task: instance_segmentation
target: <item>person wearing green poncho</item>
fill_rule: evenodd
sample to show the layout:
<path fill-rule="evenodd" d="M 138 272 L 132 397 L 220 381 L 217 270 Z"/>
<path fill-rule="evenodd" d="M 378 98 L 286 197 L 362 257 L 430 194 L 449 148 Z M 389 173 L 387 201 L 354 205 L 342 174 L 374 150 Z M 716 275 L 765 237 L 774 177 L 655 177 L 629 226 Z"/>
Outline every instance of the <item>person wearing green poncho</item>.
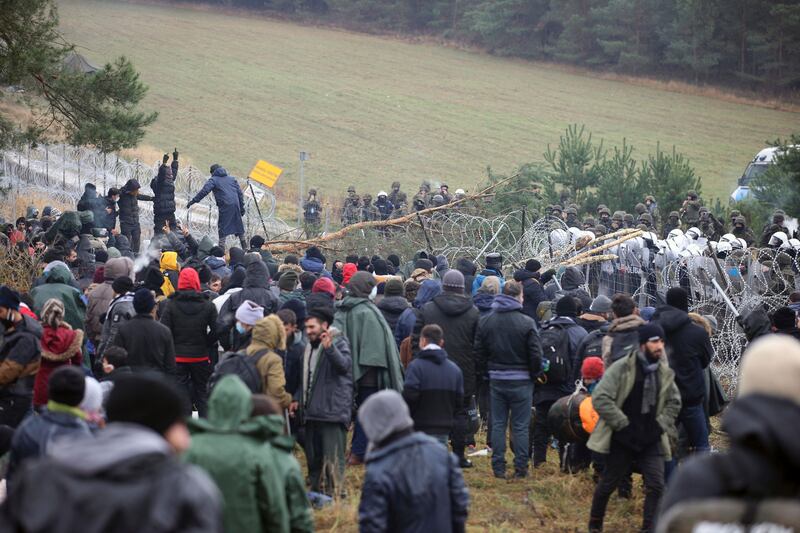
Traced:
<path fill-rule="evenodd" d="M 253 409 L 253 398 L 249 389 L 237 375 L 226 375 L 214 388 L 210 396 L 208 419 L 189 419 L 192 443 L 185 455 L 186 461 L 204 469 L 215 482 L 223 496 L 223 525 L 226 532 L 294 532 L 313 531 L 313 522 L 299 465 L 291 454 L 293 440 L 283 436 L 283 420 L 279 415 L 251 416 Z"/>
<path fill-rule="evenodd" d="M 376 283 L 374 277 L 368 272 L 360 271 L 353 275 L 347 286 L 348 294 L 338 305 L 333 326 L 343 333 L 350 343 L 353 366 L 353 380 L 355 384 L 355 404 L 357 409 L 371 394 L 384 389 L 392 389 L 402 393 L 404 379 L 398 351 L 393 334 L 379 309 L 368 299 Z M 349 464 L 361 464 L 366 453 L 367 439 L 360 425 L 356 420 L 351 447 Z"/>

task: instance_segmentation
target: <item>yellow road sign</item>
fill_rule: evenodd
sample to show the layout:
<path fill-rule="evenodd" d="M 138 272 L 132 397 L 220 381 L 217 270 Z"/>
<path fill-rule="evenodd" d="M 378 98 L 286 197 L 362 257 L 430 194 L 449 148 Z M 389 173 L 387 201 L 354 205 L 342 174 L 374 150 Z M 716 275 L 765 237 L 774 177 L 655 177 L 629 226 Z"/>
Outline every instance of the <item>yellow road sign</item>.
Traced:
<path fill-rule="evenodd" d="M 274 186 L 283 171 L 284 170 L 264 160 L 259 160 L 248 175 L 249 178 L 270 188 Z"/>

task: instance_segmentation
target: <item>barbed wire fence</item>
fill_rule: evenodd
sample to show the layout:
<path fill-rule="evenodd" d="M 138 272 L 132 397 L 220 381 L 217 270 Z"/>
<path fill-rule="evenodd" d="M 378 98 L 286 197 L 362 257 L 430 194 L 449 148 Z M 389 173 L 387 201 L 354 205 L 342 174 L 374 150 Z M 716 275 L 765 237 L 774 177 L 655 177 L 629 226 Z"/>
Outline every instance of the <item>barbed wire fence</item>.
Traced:
<path fill-rule="evenodd" d="M 151 181 L 157 174 L 159 161 L 149 164 L 138 159 L 130 161 L 116 154 L 106 154 L 93 149 L 62 144 L 41 144 L 20 149 L 0 151 L 0 173 L 10 206 L 7 212 L 10 217 L 22 216 L 27 205 L 34 205 L 41 210 L 44 205 L 52 205 L 62 210 L 73 209 L 82 195 L 86 184 L 93 183 L 101 195 L 111 188 L 120 188 L 131 179 L 138 181 L 146 195 L 149 190 Z M 176 217 L 195 235 L 208 235 L 216 239 L 217 210 L 211 194 L 189 211 L 185 205 L 202 187 L 208 175 L 193 166 L 180 166 L 175 182 Z M 276 198 L 270 190 L 258 187 L 263 192 L 258 203 L 268 235 L 291 234 L 293 228 L 276 217 Z M 245 229 L 248 236 L 264 232 L 254 204 L 255 200 L 245 180 L 239 179 L 240 185 L 245 195 Z M 139 204 L 143 239 L 152 238 L 153 204 L 142 200 Z M 42 206 L 36 202 L 46 202 Z"/>

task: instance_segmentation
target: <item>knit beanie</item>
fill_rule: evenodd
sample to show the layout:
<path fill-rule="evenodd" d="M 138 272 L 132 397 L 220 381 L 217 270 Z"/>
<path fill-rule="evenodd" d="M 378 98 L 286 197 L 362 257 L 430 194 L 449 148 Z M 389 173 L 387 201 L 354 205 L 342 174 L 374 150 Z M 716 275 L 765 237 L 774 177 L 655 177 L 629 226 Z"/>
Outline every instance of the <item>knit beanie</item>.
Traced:
<path fill-rule="evenodd" d="M 387 261 L 392 264 L 392 265 L 395 269 L 399 268 L 400 264 L 400 259 L 398 255 L 394 254 L 391 254 L 387 256 Z"/>
<path fill-rule="evenodd" d="M 74 407 L 77 407 L 81 402 L 84 396 L 85 388 L 85 375 L 78 365 L 66 365 L 59 367 L 53 371 L 48 380 L 48 395 L 49 399 L 55 402 Z"/>
<path fill-rule="evenodd" d="M 139 314 L 149 314 L 155 306 L 156 302 L 151 290 L 144 287 L 137 289 L 134 294 L 133 303 L 134 310 Z"/>
<path fill-rule="evenodd" d="M 65 307 L 63 303 L 60 299 L 50 298 L 45 303 L 42 309 L 41 316 L 41 320 L 42 324 L 54 329 L 58 327 L 63 322 L 65 314 Z"/>
<path fill-rule="evenodd" d="M 581 368 L 581 375 L 583 379 L 599 380 L 604 375 L 604 365 L 603 360 L 599 357 L 592 356 L 584 359 Z"/>
<path fill-rule="evenodd" d="M 433 268 L 433 264 L 431 260 L 427 259 L 421 259 L 416 260 L 414 267 L 415 270 L 422 269 L 430 273 Z"/>
<path fill-rule="evenodd" d="M 652 340 L 664 339 L 665 335 L 663 328 L 656 322 L 651 322 L 641 325 L 638 329 L 639 343 L 640 345 Z"/>
<path fill-rule="evenodd" d="M 333 281 L 326 277 L 321 277 L 315 281 L 310 292 L 315 293 L 323 292 L 335 296 L 336 291 L 336 287 Z"/>
<path fill-rule="evenodd" d="M 200 292 L 201 289 L 199 277 L 197 272 L 194 268 L 188 267 L 182 269 L 179 274 L 178 286 L 178 290 L 188 290 L 196 292 Z"/>
<path fill-rule="evenodd" d="M 114 293 L 120 295 L 125 294 L 133 290 L 134 286 L 133 282 L 128 276 L 122 276 L 115 279 L 112 283 L 112 289 Z"/>
<path fill-rule="evenodd" d="M 92 278 L 92 282 L 98 284 L 105 282 L 105 265 L 101 265 L 96 267 Z"/>
<path fill-rule="evenodd" d="M 794 311 L 788 307 L 780 307 L 772 314 L 772 322 L 775 328 L 779 330 L 784 330 L 793 328 L 796 324 L 797 317 Z"/>
<path fill-rule="evenodd" d="M 99 249 L 95 251 L 95 259 L 96 263 L 104 263 L 108 260 L 109 256 L 107 251 L 102 249 Z"/>
<path fill-rule="evenodd" d="M 541 268 L 541 264 L 538 260 L 534 259 L 530 259 L 526 262 L 525 266 L 525 270 L 532 272 L 538 272 Z"/>
<path fill-rule="evenodd" d="M 264 317 L 264 308 L 250 300 L 246 300 L 240 304 L 235 313 L 235 317 L 237 321 L 250 326 L 254 326 L 256 322 Z"/>
<path fill-rule="evenodd" d="M 555 311 L 556 309 L 556 315 L 562 317 L 575 317 L 577 313 L 577 305 L 575 299 L 569 295 L 565 295 L 557 301 Z"/>
<path fill-rule="evenodd" d="M 599 313 L 606 313 L 611 312 L 611 307 L 612 303 L 611 299 L 606 296 L 601 294 L 596 297 L 592 302 L 589 309 L 590 312 Z"/>
<path fill-rule="evenodd" d="M 8 287 L 4 285 L 0 287 L 0 307 L 3 307 L 17 311 L 19 310 L 20 299 L 19 294 Z"/>
<path fill-rule="evenodd" d="M 108 247 L 107 250 L 107 255 L 108 259 L 116 258 L 120 258 L 121 256 L 121 252 L 115 247 Z"/>
<path fill-rule="evenodd" d="M 353 297 L 368 298 L 376 284 L 376 281 L 370 273 L 362 271 L 358 271 L 352 276 L 348 285 L 348 289 Z"/>
<path fill-rule="evenodd" d="M 446 292 L 464 293 L 465 283 L 463 274 L 457 270 L 447 270 L 444 274 L 442 281 L 443 290 Z"/>
<path fill-rule="evenodd" d="M 385 389 L 370 396 L 358 409 L 358 419 L 372 447 L 378 445 L 388 437 L 397 432 L 413 428 L 413 421 L 410 416 L 409 409 L 402 397 L 397 391 L 390 389 Z"/>
<path fill-rule="evenodd" d="M 640 318 L 647 322 L 651 321 L 656 311 L 655 307 L 650 306 L 646 306 L 641 308 L 639 312 Z"/>
<path fill-rule="evenodd" d="M 183 421 L 183 401 L 181 396 L 167 380 L 154 373 L 134 374 L 116 380 L 108 398 L 106 405 L 107 418 L 109 422 L 124 422 L 136 424 L 149 428 L 162 435 L 174 424 Z"/>
<path fill-rule="evenodd" d="M 740 374 L 738 388 L 739 398 L 751 394 L 759 394 L 786 399 L 800 406 L 800 343 L 792 337 L 787 335 L 767 335 L 759 338 L 751 343 L 743 356 L 740 367 Z"/>
<path fill-rule="evenodd" d="M 666 294 L 666 304 L 682 310 L 688 313 L 689 308 L 688 303 L 688 294 L 686 290 L 681 287 L 671 287 Z"/>
<path fill-rule="evenodd" d="M 388 264 L 386 260 L 378 258 L 372 263 L 375 274 L 383 276 L 388 274 Z"/>
<path fill-rule="evenodd" d="M 250 238 L 250 247 L 253 249 L 259 249 L 264 245 L 265 241 L 264 237 L 263 237 L 259 235 L 256 235 Z"/>
<path fill-rule="evenodd" d="M 291 270 L 287 270 L 282 273 L 278 282 L 278 286 L 281 290 L 288 291 L 293 291 L 297 287 L 299 276 L 295 271 Z"/>
<path fill-rule="evenodd" d="M 384 296 L 388 297 L 393 296 L 403 296 L 404 292 L 404 288 L 403 283 L 400 279 L 396 277 L 392 277 L 386 281 L 384 288 Z"/>

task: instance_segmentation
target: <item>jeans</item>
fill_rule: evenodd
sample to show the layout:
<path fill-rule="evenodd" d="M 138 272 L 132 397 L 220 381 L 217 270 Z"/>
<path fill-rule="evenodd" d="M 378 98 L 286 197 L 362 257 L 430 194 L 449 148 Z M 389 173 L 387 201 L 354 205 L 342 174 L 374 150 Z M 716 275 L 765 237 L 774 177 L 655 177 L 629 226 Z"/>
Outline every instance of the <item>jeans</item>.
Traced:
<path fill-rule="evenodd" d="M 505 457 L 506 437 L 506 427 L 508 426 L 509 412 L 511 420 L 515 471 L 519 473 L 527 473 L 529 457 L 528 442 L 533 389 L 532 381 L 525 380 L 512 381 L 490 380 L 490 396 L 492 447 L 492 469 L 496 475 L 505 475 L 506 463 Z"/>
<path fill-rule="evenodd" d="M 681 423 L 687 433 L 690 452 L 705 452 L 710 450 L 709 439 L 709 431 L 703 403 L 692 406 L 683 406 L 678 416 L 676 422 Z"/>
<path fill-rule="evenodd" d="M 134 228 L 125 228 L 120 231 L 124 236 L 128 238 L 131 250 L 134 254 L 138 254 L 140 246 L 141 234 L 141 229 L 138 227 Z"/>
<path fill-rule="evenodd" d="M 187 401 L 188 414 L 190 415 L 192 406 L 196 408 L 200 417 L 205 418 L 207 414 L 208 382 L 213 370 L 210 362 L 206 360 L 201 362 L 193 363 L 176 363 L 176 371 L 178 384 L 183 388 Z"/>
<path fill-rule="evenodd" d="M 356 417 L 351 445 L 351 454 L 362 461 L 365 457 L 368 441 L 366 435 Z M 357 409 L 365 402 L 367 398 L 380 390 L 376 387 L 371 387 L 359 386 L 356 394 L 355 403 Z"/>
<path fill-rule="evenodd" d="M 660 451 L 658 442 L 638 452 L 631 450 L 612 441 L 610 452 L 606 457 L 606 464 L 600 480 L 595 489 L 591 507 L 589 527 L 590 533 L 602 531 L 604 517 L 609 498 L 622 480 L 629 475 L 630 469 L 635 460 L 639 466 L 644 480 L 645 497 L 641 532 L 649 532 L 654 530 L 654 521 L 656 513 L 664 488 L 664 458 Z"/>
<path fill-rule="evenodd" d="M 447 434 L 428 434 L 432 437 L 441 443 L 447 448 L 448 447 L 448 443 L 449 437 Z"/>
<path fill-rule="evenodd" d="M 548 423 L 548 413 L 555 401 L 544 401 L 536 404 L 536 415 L 534 421 L 532 445 L 533 451 L 533 463 L 534 467 L 538 466 L 546 462 L 546 456 L 550 438 L 553 433 Z M 561 464 L 564 454 L 564 444 L 559 442 L 559 461 Z"/>

